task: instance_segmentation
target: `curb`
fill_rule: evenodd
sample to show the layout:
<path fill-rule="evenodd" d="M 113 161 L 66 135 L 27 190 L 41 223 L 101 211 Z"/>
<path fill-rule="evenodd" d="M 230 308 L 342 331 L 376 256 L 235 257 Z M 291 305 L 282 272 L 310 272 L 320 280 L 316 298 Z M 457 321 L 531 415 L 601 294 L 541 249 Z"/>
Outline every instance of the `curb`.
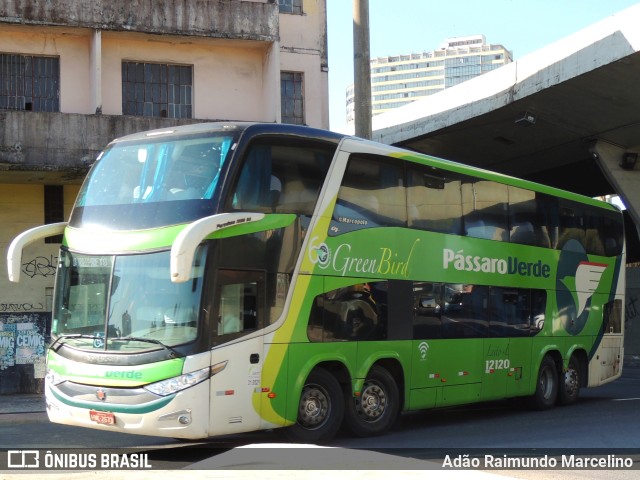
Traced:
<path fill-rule="evenodd" d="M 28 412 L 8 413 L 0 414 L 0 425 L 23 424 L 35 424 L 50 423 L 47 414 L 43 411 L 39 412 Z"/>

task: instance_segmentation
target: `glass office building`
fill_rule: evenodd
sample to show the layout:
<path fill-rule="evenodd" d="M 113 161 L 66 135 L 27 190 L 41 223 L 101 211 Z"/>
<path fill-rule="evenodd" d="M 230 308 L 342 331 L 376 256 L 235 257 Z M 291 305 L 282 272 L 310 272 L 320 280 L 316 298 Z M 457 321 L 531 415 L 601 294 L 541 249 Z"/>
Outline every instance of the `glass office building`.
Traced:
<path fill-rule="evenodd" d="M 488 44 L 483 34 L 474 36 L 447 38 L 437 50 L 425 52 L 374 58 L 371 62 L 372 114 L 376 115 L 412 102 L 440 91 L 502 66 L 512 61 L 512 53 L 503 46 Z M 352 124 L 354 117 L 354 88 L 351 84 L 346 91 L 347 122 Z"/>

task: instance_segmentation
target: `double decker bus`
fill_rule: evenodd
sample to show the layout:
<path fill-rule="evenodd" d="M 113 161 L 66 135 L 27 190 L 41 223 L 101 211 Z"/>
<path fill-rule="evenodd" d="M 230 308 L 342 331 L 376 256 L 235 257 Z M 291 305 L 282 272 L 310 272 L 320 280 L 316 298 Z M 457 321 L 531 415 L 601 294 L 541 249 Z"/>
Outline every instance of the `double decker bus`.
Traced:
<path fill-rule="evenodd" d="M 539 410 L 576 402 L 581 388 L 597 386 L 620 377 L 622 368 L 625 248 L 622 216 L 614 206 L 575 194 L 416 153 L 316 129 L 275 124 L 209 123 L 138 133 L 115 140 L 98 156 L 78 195 L 68 223 L 40 226 L 18 236 L 11 245 L 7 257 L 10 280 L 19 281 L 23 246 L 44 237 L 64 233 L 58 259 L 45 387 L 48 416 L 53 422 L 112 431 L 190 439 L 283 427 L 298 442 L 327 442 L 343 424 L 358 436 L 381 434 L 391 428 L 401 411 L 443 407 L 520 396 Z"/>

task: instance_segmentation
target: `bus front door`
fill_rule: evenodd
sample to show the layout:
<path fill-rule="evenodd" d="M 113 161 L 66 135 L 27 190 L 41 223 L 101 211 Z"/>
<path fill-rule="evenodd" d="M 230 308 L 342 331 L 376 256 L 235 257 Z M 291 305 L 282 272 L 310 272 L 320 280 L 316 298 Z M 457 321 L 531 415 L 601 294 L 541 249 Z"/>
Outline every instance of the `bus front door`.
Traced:
<path fill-rule="evenodd" d="M 214 334 L 214 347 L 212 351 L 211 363 L 213 370 L 219 370 L 212 378 L 210 395 L 211 401 L 210 434 L 215 435 L 253 431 L 260 428 L 260 402 L 254 402 L 254 394 L 259 391 L 264 360 L 264 343 L 263 336 L 256 333 L 264 323 L 264 272 L 219 270 L 214 313 L 217 320 L 217 334 Z"/>

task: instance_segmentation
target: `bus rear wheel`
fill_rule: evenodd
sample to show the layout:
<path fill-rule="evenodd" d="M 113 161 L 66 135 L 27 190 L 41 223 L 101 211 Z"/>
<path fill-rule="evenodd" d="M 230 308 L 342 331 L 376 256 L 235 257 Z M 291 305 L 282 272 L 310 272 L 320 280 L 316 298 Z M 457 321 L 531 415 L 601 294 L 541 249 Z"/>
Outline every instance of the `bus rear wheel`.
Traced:
<path fill-rule="evenodd" d="M 580 373 L 580 365 L 575 356 L 571 356 L 567 370 L 562 374 L 558 394 L 558 403 L 561 405 L 569 405 L 575 403 L 579 396 L 581 380 Z"/>
<path fill-rule="evenodd" d="M 362 437 L 382 434 L 391 428 L 397 418 L 400 406 L 399 401 L 399 391 L 393 376 L 385 369 L 374 365 L 369 373 L 358 396 L 348 398 L 345 414 L 345 423 L 348 429 L 354 434 Z"/>
<path fill-rule="evenodd" d="M 333 438 L 341 426 L 344 416 L 344 393 L 336 378 L 324 369 L 318 368 L 309 375 L 303 387 L 298 406 L 297 423 L 287 429 L 286 433 L 290 440 L 301 443 L 323 443 Z"/>
<path fill-rule="evenodd" d="M 558 371 L 555 363 L 551 357 L 547 356 L 542 359 L 538 373 L 535 393 L 530 399 L 530 403 L 531 407 L 537 410 L 544 410 L 552 408 L 555 405 L 558 394 L 559 387 L 558 383 Z"/>

